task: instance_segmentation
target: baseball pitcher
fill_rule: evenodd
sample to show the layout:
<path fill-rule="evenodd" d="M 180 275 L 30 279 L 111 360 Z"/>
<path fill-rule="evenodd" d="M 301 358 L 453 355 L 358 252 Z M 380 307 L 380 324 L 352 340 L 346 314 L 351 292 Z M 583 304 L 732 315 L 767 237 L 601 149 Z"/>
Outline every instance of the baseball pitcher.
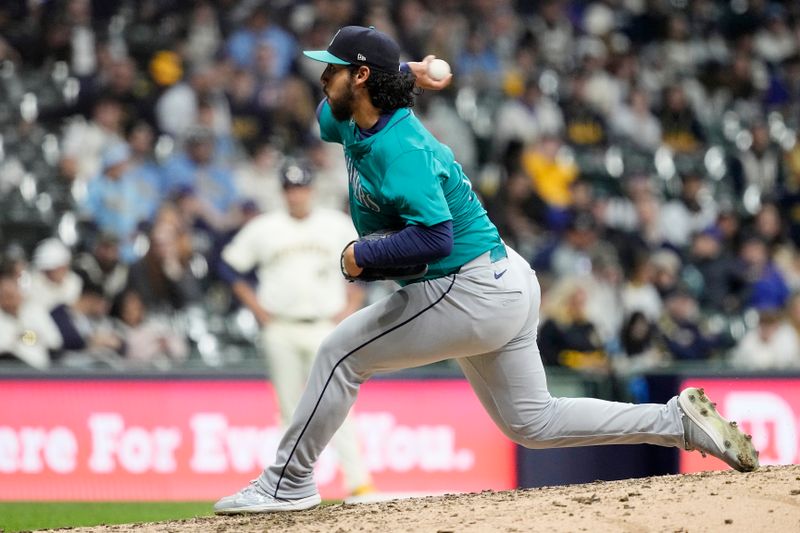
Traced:
<path fill-rule="evenodd" d="M 326 98 L 319 106 L 318 117 L 323 140 L 342 144 L 349 169 L 351 218 L 361 238 L 343 249 L 341 267 L 347 277 L 373 279 L 399 277 L 401 286 L 396 292 L 346 318 L 320 346 L 306 389 L 279 446 L 275 463 L 242 490 L 215 503 L 216 513 L 258 513 L 309 509 L 321 503 L 312 475 L 313 463 L 349 412 L 361 384 L 375 374 L 455 358 L 486 410 L 501 430 L 516 443 L 532 448 L 645 443 L 694 449 L 720 458 L 737 470 L 746 471 L 758 467 L 757 454 L 748 437 L 718 414 L 701 389 L 686 389 L 665 404 L 628 404 L 585 398 L 554 398 L 548 392 L 545 373 L 536 342 L 541 291 L 535 274 L 524 259 L 502 242 L 449 148 L 437 141 L 411 112 L 415 87 L 434 90 L 447 86 L 452 76 L 436 81 L 426 71 L 431 59 L 400 65 L 398 44 L 374 28 L 347 26 L 338 31 L 325 51 L 304 52 L 308 57 L 327 64 L 320 80 Z M 379 231 L 378 238 L 365 237 Z"/>

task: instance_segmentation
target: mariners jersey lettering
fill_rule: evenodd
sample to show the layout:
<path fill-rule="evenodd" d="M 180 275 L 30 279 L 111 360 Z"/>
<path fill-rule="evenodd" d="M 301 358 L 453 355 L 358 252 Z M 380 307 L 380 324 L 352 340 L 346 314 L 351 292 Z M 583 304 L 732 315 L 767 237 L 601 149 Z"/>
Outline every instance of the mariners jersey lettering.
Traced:
<path fill-rule="evenodd" d="M 357 135 L 357 126 L 353 120 L 336 121 L 326 100 L 320 108 L 319 119 L 322 140 L 343 144 L 348 169 L 350 213 L 359 236 L 382 230 L 398 230 L 410 224 L 429 226 L 452 220 L 455 244 L 450 255 L 430 265 L 425 279 L 433 279 L 454 271 L 471 260 L 501 244 L 499 235 L 476 196 L 470 182 L 448 147 L 439 142 L 420 122 L 409 108 L 397 109 L 383 129 L 362 141 Z"/>

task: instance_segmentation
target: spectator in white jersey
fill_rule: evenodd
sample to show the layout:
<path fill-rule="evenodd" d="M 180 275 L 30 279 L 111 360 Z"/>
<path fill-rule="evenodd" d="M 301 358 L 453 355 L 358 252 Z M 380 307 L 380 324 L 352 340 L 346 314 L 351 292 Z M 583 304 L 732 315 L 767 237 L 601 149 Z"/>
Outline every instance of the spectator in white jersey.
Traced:
<path fill-rule="evenodd" d="M 342 279 L 339 269 L 339 252 L 348 242 L 356 239 L 356 233 L 348 217 L 339 211 L 316 206 L 313 202 L 312 172 L 305 166 L 289 159 L 282 168 L 280 174 L 286 208 L 257 216 L 246 225 L 223 250 L 220 276 L 231 284 L 234 293 L 244 305 L 252 311 L 261 327 L 260 347 L 265 355 L 273 385 L 275 389 L 283 422 L 288 423 L 302 393 L 313 361 L 320 344 L 341 320 L 362 306 L 364 299 L 363 288 L 357 284 L 348 284 Z M 373 491 L 371 476 L 360 457 L 354 424 L 348 420 L 339 430 L 334 442 L 342 468 L 347 492 L 353 496 L 361 496 Z M 244 278 L 244 274 L 256 268 L 258 284 L 255 289 Z"/>

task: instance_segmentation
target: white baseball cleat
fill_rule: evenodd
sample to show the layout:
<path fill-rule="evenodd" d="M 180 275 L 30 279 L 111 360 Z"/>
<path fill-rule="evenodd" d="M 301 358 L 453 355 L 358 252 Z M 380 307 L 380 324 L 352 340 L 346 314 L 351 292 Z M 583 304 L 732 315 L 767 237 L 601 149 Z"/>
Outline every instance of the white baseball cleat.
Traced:
<path fill-rule="evenodd" d="M 254 481 L 236 493 L 222 498 L 214 504 L 214 514 L 242 514 L 282 512 L 307 510 L 317 506 L 322 502 L 318 493 L 304 498 L 294 499 L 286 499 L 276 498 L 263 492 Z"/>
<path fill-rule="evenodd" d="M 678 396 L 678 405 L 682 414 L 684 429 L 685 450 L 699 450 L 704 457 L 709 454 L 720 459 L 736 470 L 742 472 L 752 471 L 759 467 L 758 454 L 751 441 L 751 436 L 745 434 L 738 429 L 736 422 L 726 420 L 717 412 L 715 403 L 711 402 L 702 388 L 692 388 L 684 389 Z"/>

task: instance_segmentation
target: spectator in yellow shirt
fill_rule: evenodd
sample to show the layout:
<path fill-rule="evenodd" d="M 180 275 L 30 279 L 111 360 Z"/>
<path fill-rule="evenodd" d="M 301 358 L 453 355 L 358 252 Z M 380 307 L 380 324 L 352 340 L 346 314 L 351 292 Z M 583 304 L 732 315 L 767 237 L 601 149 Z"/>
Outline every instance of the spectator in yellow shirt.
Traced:
<path fill-rule="evenodd" d="M 577 165 L 561 151 L 562 145 L 561 139 L 556 136 L 544 136 L 540 141 L 524 150 L 522 156 L 522 166 L 523 170 L 531 180 L 535 192 L 548 206 L 548 220 L 560 220 L 562 215 L 572 204 L 571 186 L 578 176 L 579 172 Z"/>

